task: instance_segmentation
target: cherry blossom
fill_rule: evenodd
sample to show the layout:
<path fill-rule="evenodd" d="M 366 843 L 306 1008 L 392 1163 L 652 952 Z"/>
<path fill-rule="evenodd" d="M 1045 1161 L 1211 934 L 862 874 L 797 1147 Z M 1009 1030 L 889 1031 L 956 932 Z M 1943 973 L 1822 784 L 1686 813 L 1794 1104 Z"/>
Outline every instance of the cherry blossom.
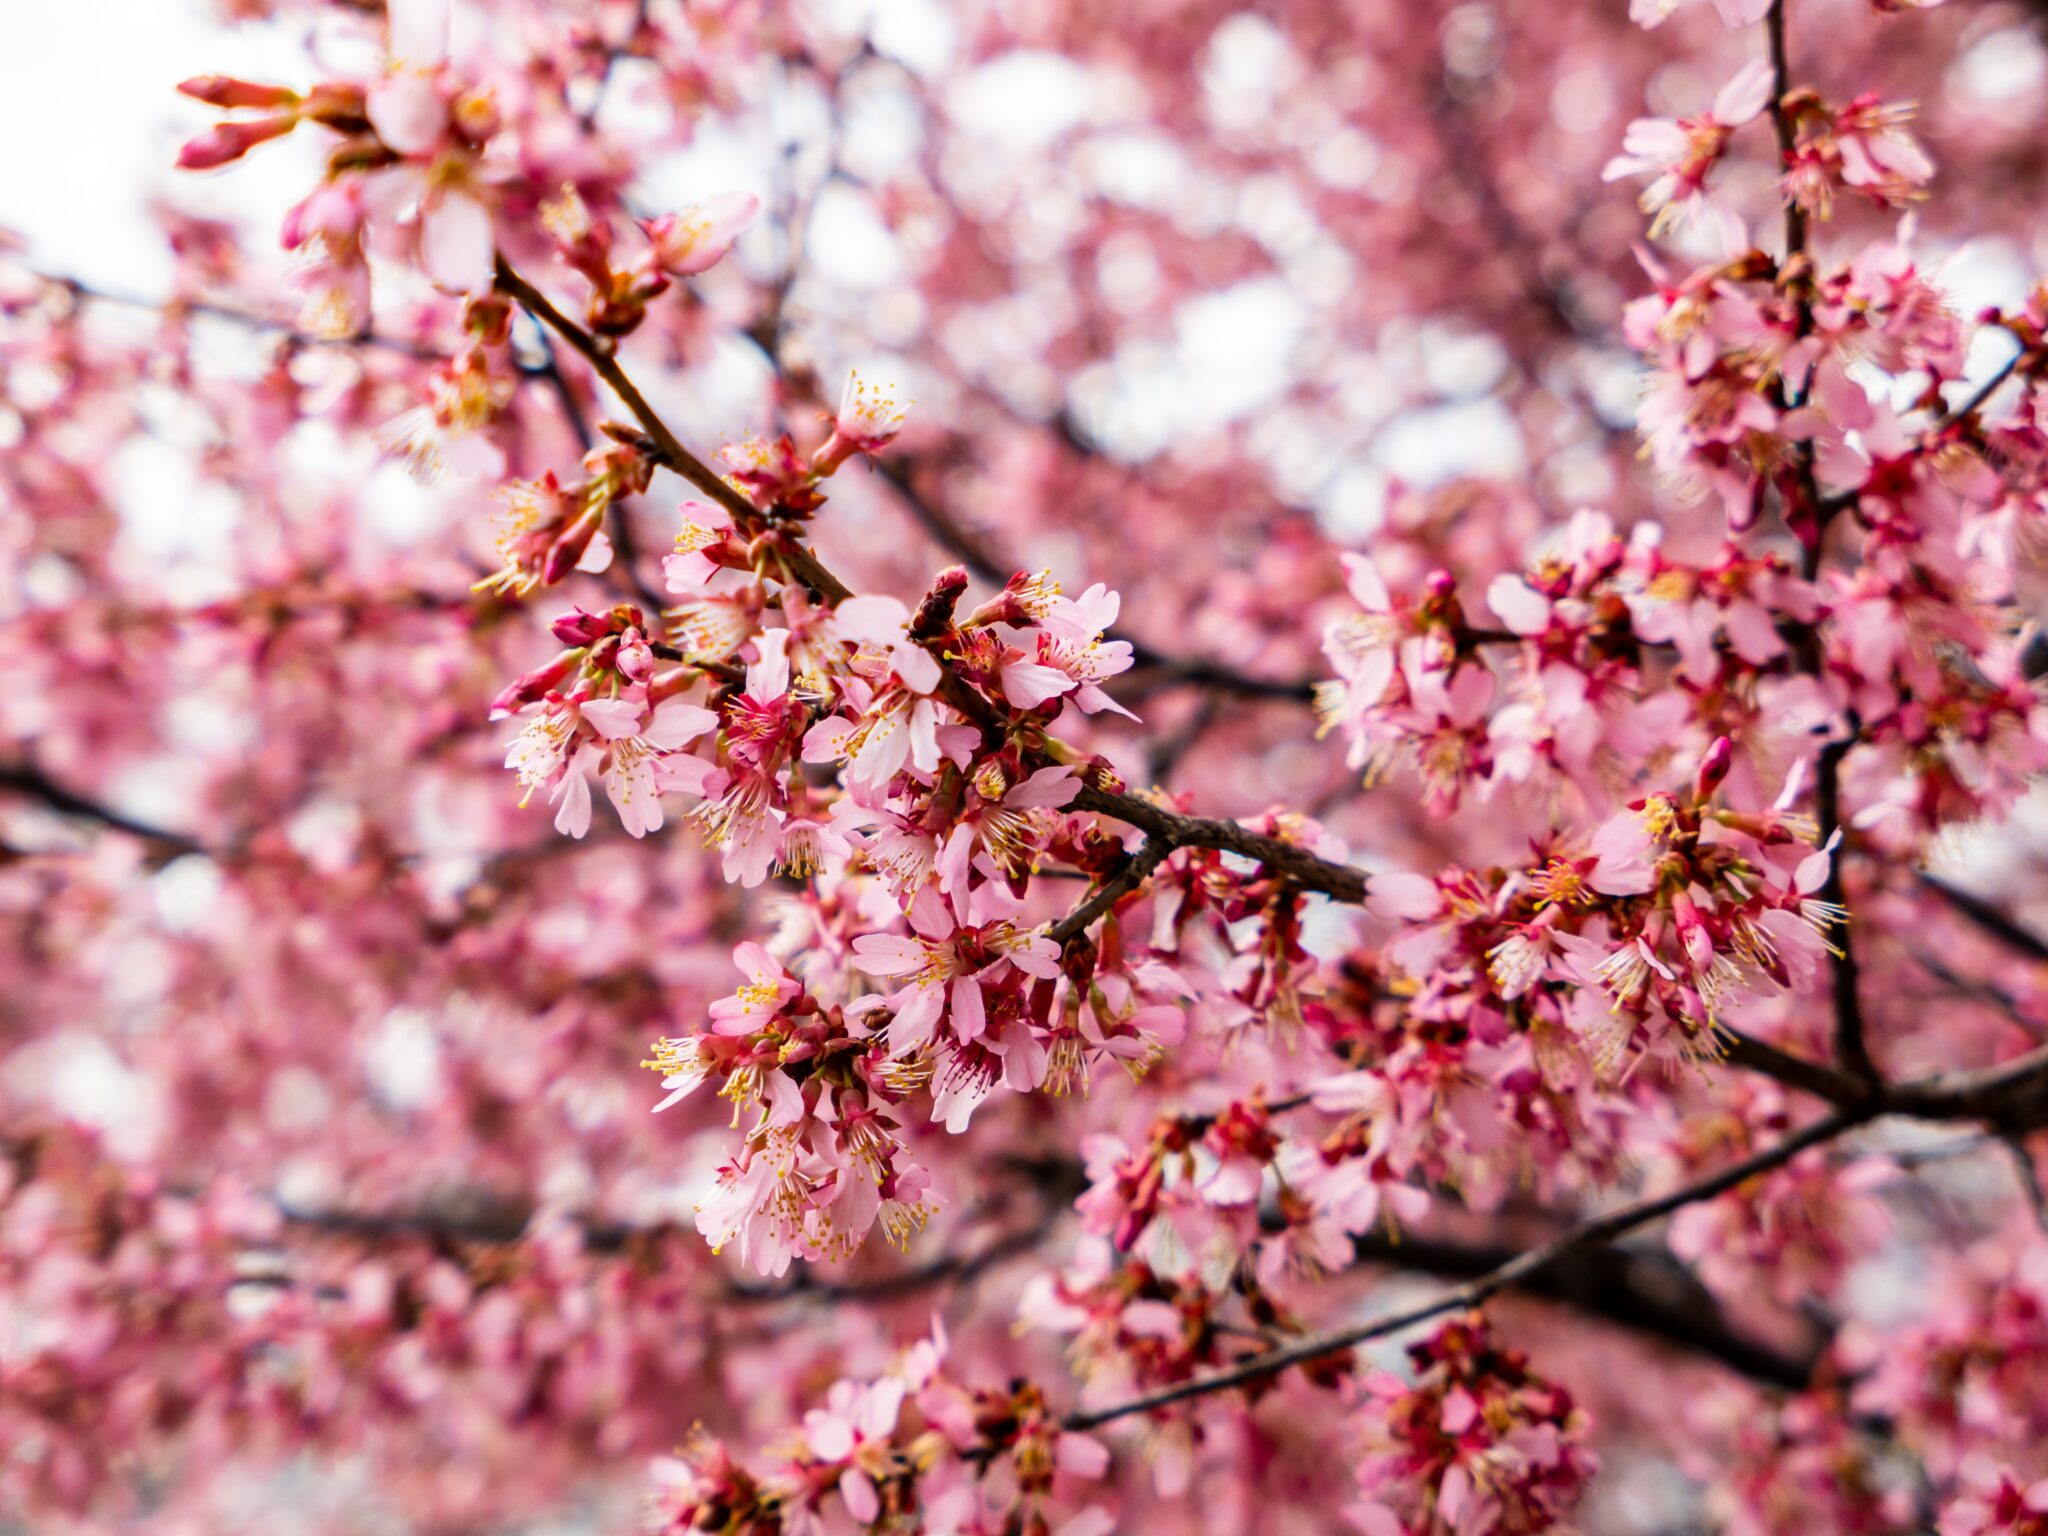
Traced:
<path fill-rule="evenodd" d="M 0 1525 L 45 1531 L 620 1529 L 1097 1536 L 1112 1530 L 1423 1533 L 2039 1531 L 2048 1466 L 2042 774 L 2048 376 L 2034 11 L 2013 0 L 1638 0 L 1627 6 L 953 7 L 937 22 L 886 7 L 495 0 L 232 0 L 218 54 L 268 68 L 163 81 L 170 183 L 142 202 L 92 175 L 0 243 L 1 939 L 11 1003 L 0 1061 Z M 122 28 L 27 60 L 74 109 L 63 131 L 15 135 L 31 187 L 131 120 Z M 87 277 L 55 269 L 80 232 L 116 230 Z"/>

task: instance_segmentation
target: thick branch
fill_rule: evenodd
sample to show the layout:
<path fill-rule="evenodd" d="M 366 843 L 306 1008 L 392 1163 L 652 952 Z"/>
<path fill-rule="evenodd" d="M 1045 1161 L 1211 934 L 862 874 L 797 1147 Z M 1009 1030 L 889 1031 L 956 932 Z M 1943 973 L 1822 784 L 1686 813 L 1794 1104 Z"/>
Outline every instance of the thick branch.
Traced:
<path fill-rule="evenodd" d="M 927 1262 L 870 1277 L 841 1281 L 820 1281 L 802 1271 L 789 1283 L 770 1287 L 731 1282 L 722 1287 L 723 1300 L 740 1304 L 759 1304 L 801 1299 L 875 1301 L 914 1293 L 945 1282 L 968 1280 L 1009 1259 L 1035 1250 L 1045 1237 L 1054 1209 L 1048 1206 L 1047 1218 L 994 1237 L 972 1251 L 941 1255 Z M 335 1235 L 370 1239 L 404 1237 L 492 1247 L 510 1246 L 523 1241 L 531 1225 L 531 1212 L 503 1209 L 465 1214 L 427 1209 L 374 1212 L 342 1210 L 299 1210 L 282 1206 L 280 1213 L 291 1226 Z M 600 1222 L 578 1223 L 584 1248 L 595 1254 L 617 1255 L 683 1232 L 668 1225 L 640 1226 Z"/>
<path fill-rule="evenodd" d="M 1872 1086 L 1828 1065 L 1798 1056 L 1739 1032 L 1726 1030 L 1730 1042 L 1722 1059 L 1727 1063 L 1774 1079 L 1835 1105 L 1856 1105 L 1869 1101 Z"/>
<path fill-rule="evenodd" d="M 1516 1292 L 1568 1307 L 1580 1315 L 1716 1361 L 1761 1384 L 1795 1391 L 1808 1383 L 1815 1352 L 1780 1353 L 1738 1331 L 1698 1280 L 1657 1255 L 1598 1248 L 1517 1283 Z M 805 1300 L 874 1302 L 909 1295 L 942 1284 L 963 1282 L 1039 1248 L 1046 1239 L 1046 1223 L 1027 1223 L 964 1252 L 943 1255 L 887 1273 L 842 1281 L 815 1279 L 807 1269 L 780 1285 L 726 1284 L 723 1299 L 745 1305 Z M 375 1213 L 284 1210 L 291 1225 L 313 1231 L 363 1238 L 407 1237 L 504 1247 L 522 1241 L 530 1226 L 530 1213 L 514 1209 L 463 1214 L 426 1210 Z M 1498 1245 L 1468 1244 L 1410 1234 L 1397 1239 L 1377 1234 L 1359 1239 L 1354 1248 L 1360 1262 L 1452 1278 L 1481 1277 L 1516 1257 Z M 587 1222 L 581 1226 L 585 1248 L 592 1253 L 617 1254 L 679 1233 L 676 1227 Z M 1060 1168 L 1054 1188 L 1081 1177 L 1078 1165 Z M 1303 1102 L 1299 1097 L 1275 1101 L 1267 1111 L 1276 1115 Z"/>

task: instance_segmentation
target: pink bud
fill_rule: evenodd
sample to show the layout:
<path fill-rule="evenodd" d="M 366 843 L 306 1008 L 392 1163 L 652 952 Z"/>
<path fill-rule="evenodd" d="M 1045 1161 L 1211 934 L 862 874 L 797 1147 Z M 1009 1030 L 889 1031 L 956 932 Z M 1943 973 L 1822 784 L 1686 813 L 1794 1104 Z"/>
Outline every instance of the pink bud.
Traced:
<path fill-rule="evenodd" d="M 177 163 L 179 168 L 190 170 L 211 169 L 237 160 L 258 144 L 290 133 L 296 125 L 296 116 L 281 115 L 276 117 L 222 123 L 190 140 L 181 148 Z"/>
<path fill-rule="evenodd" d="M 577 566 L 601 524 L 606 507 L 600 503 L 587 509 L 567 527 L 549 550 L 542 572 L 543 584 L 552 585 L 562 580 Z"/>
<path fill-rule="evenodd" d="M 576 646 L 590 646 L 612 631 L 610 616 L 595 615 L 578 608 L 553 620 L 550 627 L 553 634 L 566 644 Z"/>
<path fill-rule="evenodd" d="M 180 93 L 217 107 L 231 109 L 269 109 L 296 106 L 302 99 L 299 93 L 286 87 L 256 83 L 222 75 L 205 75 L 186 80 L 175 87 Z"/>
<path fill-rule="evenodd" d="M 1732 765 L 1733 749 L 1731 740 L 1725 735 L 1716 739 L 1703 758 L 1696 777 L 1695 792 L 1696 799 L 1703 801 L 1726 779 Z"/>
<path fill-rule="evenodd" d="M 630 681 L 644 683 L 653 676 L 655 657 L 645 636 L 637 632 L 621 644 L 618 657 L 618 668 Z"/>
<path fill-rule="evenodd" d="M 560 653 L 546 665 L 515 680 L 504 688 L 493 700 L 490 707 L 490 718 L 494 720 L 507 716 L 542 697 L 556 686 L 575 666 L 581 658 L 581 650 L 573 649 Z"/>
<path fill-rule="evenodd" d="M 331 242 L 352 240 L 360 234 L 365 216 L 357 183 L 331 181 L 322 184 L 287 212 L 281 231 L 284 248 L 295 250 L 309 238 L 319 237 Z"/>

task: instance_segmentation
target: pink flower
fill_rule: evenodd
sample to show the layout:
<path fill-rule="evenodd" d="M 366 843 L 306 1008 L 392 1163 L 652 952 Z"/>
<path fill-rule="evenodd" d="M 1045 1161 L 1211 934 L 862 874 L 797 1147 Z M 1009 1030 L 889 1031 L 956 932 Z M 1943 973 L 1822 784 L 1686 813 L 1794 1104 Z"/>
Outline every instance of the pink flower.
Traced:
<path fill-rule="evenodd" d="M 420 155 L 435 147 L 449 126 L 451 116 L 437 78 L 447 56 L 448 0 L 391 0 L 387 7 L 388 29 L 386 74 L 367 94 L 367 114 L 380 139 L 400 156 Z"/>
<path fill-rule="evenodd" d="M 737 555 L 734 524 L 730 513 L 719 505 L 687 500 L 678 506 L 683 518 L 675 539 L 674 552 L 664 558 L 663 571 L 667 591 L 688 595 L 703 587 L 719 569 L 727 567 Z"/>
<path fill-rule="evenodd" d="M 665 1039 L 657 1043 L 655 1057 L 642 1065 L 656 1067 L 664 1072 L 660 1085 L 668 1095 L 654 1106 L 652 1112 L 659 1113 L 694 1093 L 718 1067 L 717 1059 L 696 1036 L 688 1036 L 677 1039 Z"/>
<path fill-rule="evenodd" d="M 598 770 L 626 830 L 637 838 L 662 826 L 658 761 L 717 726 L 717 717 L 708 710 L 671 697 L 649 710 L 642 699 L 623 696 L 612 699 L 553 700 L 509 745 L 505 765 L 515 770 L 530 794 L 535 787 L 550 786 L 550 800 L 560 800 L 556 828 L 576 838 L 588 833 L 592 801 L 585 773 Z"/>
<path fill-rule="evenodd" d="M 1624 153 L 1609 161 L 1601 174 L 1607 182 L 1644 173 L 1655 177 L 1639 198 L 1643 211 L 1655 215 L 1650 232 L 1654 238 L 1675 225 L 1681 229 L 1702 216 L 1712 221 L 1731 255 L 1745 246 L 1748 237 L 1739 217 L 1707 194 L 1706 179 L 1720 160 L 1734 131 L 1755 118 L 1770 100 L 1774 76 L 1766 60 L 1752 60 L 1720 90 L 1707 114 L 1691 119 L 1642 118 L 1630 123 L 1624 138 Z"/>
<path fill-rule="evenodd" d="M 906 408 L 898 403 L 894 392 L 886 388 L 863 382 L 857 372 L 850 372 L 830 436 L 813 457 L 813 466 L 820 475 L 831 475 L 845 460 L 855 454 L 874 455 L 886 447 L 898 436 L 905 422 Z"/>
<path fill-rule="evenodd" d="M 857 596 L 842 601 L 833 612 L 832 632 L 839 638 L 882 649 L 897 677 L 915 693 L 929 694 L 938 687 L 942 670 L 932 654 L 907 634 L 912 615 L 902 602 L 889 596 Z"/>
<path fill-rule="evenodd" d="M 1762 20 L 1769 11 L 1773 0 L 1714 0 L 1716 10 L 1725 26 L 1734 28 L 1752 25 Z M 1630 0 L 1629 18 L 1647 30 L 1655 28 L 1693 0 Z"/>
<path fill-rule="evenodd" d="M 804 762 L 848 762 L 847 782 L 857 793 L 878 798 L 906 767 L 926 776 L 936 772 L 941 760 L 939 741 L 940 710 L 930 697 L 891 686 L 870 697 L 856 721 L 836 714 L 818 722 L 806 735 L 801 746 Z M 851 688 L 848 696 L 860 696 Z"/>
<path fill-rule="evenodd" d="M 930 1043 L 943 1018 L 953 1038 L 963 1043 L 977 1040 L 988 1025 L 983 986 L 1000 979 L 1013 968 L 1048 980 L 1058 975 L 1058 947 L 1048 938 L 1018 929 L 1005 918 L 990 915 L 1001 907 L 996 887 L 984 886 L 974 893 L 968 923 L 956 922 L 954 909 L 927 885 L 913 901 L 907 915 L 912 935 L 866 934 L 853 940 L 856 967 L 873 976 L 909 979 L 889 1000 L 896 1013 L 889 1027 L 889 1053 L 900 1058 Z"/>
<path fill-rule="evenodd" d="M 750 192 L 732 192 L 647 222 L 643 226 L 651 245 L 655 265 L 674 277 L 699 276 L 722 260 L 742 234 L 753 225 L 758 215 L 761 200 Z"/>
<path fill-rule="evenodd" d="M 717 1035 L 744 1036 L 756 1033 L 790 1001 L 802 994 L 803 987 L 759 943 L 743 942 L 733 950 L 733 963 L 749 978 L 733 995 L 713 1001 L 708 1010 Z"/>
<path fill-rule="evenodd" d="M 943 893 L 956 900 L 965 899 L 977 859 L 984 860 L 994 873 L 1005 878 L 1020 874 L 1027 867 L 1034 845 L 1034 830 L 1040 819 L 1030 813 L 1067 804 L 1081 787 L 1071 768 L 1056 766 L 1043 768 L 1004 790 L 998 799 L 987 798 L 987 771 L 973 775 L 960 816 L 947 836 L 937 864 Z"/>
<path fill-rule="evenodd" d="M 1052 598 L 1036 638 L 1034 653 L 1015 653 L 999 666 L 1004 696 L 1016 708 L 1035 708 L 1051 699 L 1071 693 L 1083 711 L 1090 714 L 1108 710 L 1135 720 L 1135 716 L 1104 692 L 1098 684 L 1129 669 L 1133 660 L 1133 647 L 1126 641 L 1104 641 L 1103 634 L 1116 619 L 1120 598 L 1100 583 L 1091 586 L 1079 599 Z"/>
<path fill-rule="evenodd" d="M 1967 1486 L 1942 1508 L 1938 1524 L 1939 1536 L 2032 1536 L 2048 1527 L 2048 1479 L 2029 1482 L 2010 1467 L 1987 1465 L 1970 1466 Z"/>

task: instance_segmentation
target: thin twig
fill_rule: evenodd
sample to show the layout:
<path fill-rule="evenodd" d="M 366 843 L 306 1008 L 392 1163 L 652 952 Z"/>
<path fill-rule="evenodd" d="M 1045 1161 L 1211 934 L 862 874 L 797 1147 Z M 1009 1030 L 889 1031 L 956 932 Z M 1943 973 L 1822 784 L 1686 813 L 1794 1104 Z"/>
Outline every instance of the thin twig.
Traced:
<path fill-rule="evenodd" d="M 2036 1223 L 2044 1232 L 2048 1232 L 2048 1194 L 2044 1189 L 2033 1155 L 2020 1136 L 2004 1137 L 2004 1143 L 2011 1156 L 2020 1184 Z"/>
<path fill-rule="evenodd" d="M 1831 989 L 1834 1013 L 1834 1046 L 1837 1065 L 1854 1079 L 1872 1084 L 1880 1075 L 1868 1049 L 1860 1000 L 1860 974 L 1855 945 L 1845 920 L 1830 954 Z M 1815 800 L 1820 843 L 1825 847 L 1841 829 L 1840 798 L 1840 765 L 1858 738 L 1860 723 L 1851 715 L 1849 732 L 1838 741 L 1831 741 L 1817 754 Z M 1842 870 L 1844 852 L 1839 848 L 1829 860 L 1827 874 L 1819 893 L 1821 899 L 1846 910 L 1846 893 Z"/>
<path fill-rule="evenodd" d="M 1961 915 L 1982 930 L 2029 959 L 2048 963 L 2048 943 L 1990 901 L 1954 885 L 1935 875 L 1923 872 L 1918 877 L 1921 884 L 1938 895 Z"/>
<path fill-rule="evenodd" d="M 289 320 L 229 306 L 218 302 L 178 296 L 160 299 L 103 288 L 68 276 L 32 271 L 31 275 L 69 293 L 77 301 L 154 312 L 173 319 L 195 314 L 256 331 L 274 334 L 297 345 L 346 348 L 371 347 L 400 353 L 422 361 L 446 361 L 446 354 L 420 342 L 369 332 L 340 336 L 319 335 L 302 330 Z"/>

